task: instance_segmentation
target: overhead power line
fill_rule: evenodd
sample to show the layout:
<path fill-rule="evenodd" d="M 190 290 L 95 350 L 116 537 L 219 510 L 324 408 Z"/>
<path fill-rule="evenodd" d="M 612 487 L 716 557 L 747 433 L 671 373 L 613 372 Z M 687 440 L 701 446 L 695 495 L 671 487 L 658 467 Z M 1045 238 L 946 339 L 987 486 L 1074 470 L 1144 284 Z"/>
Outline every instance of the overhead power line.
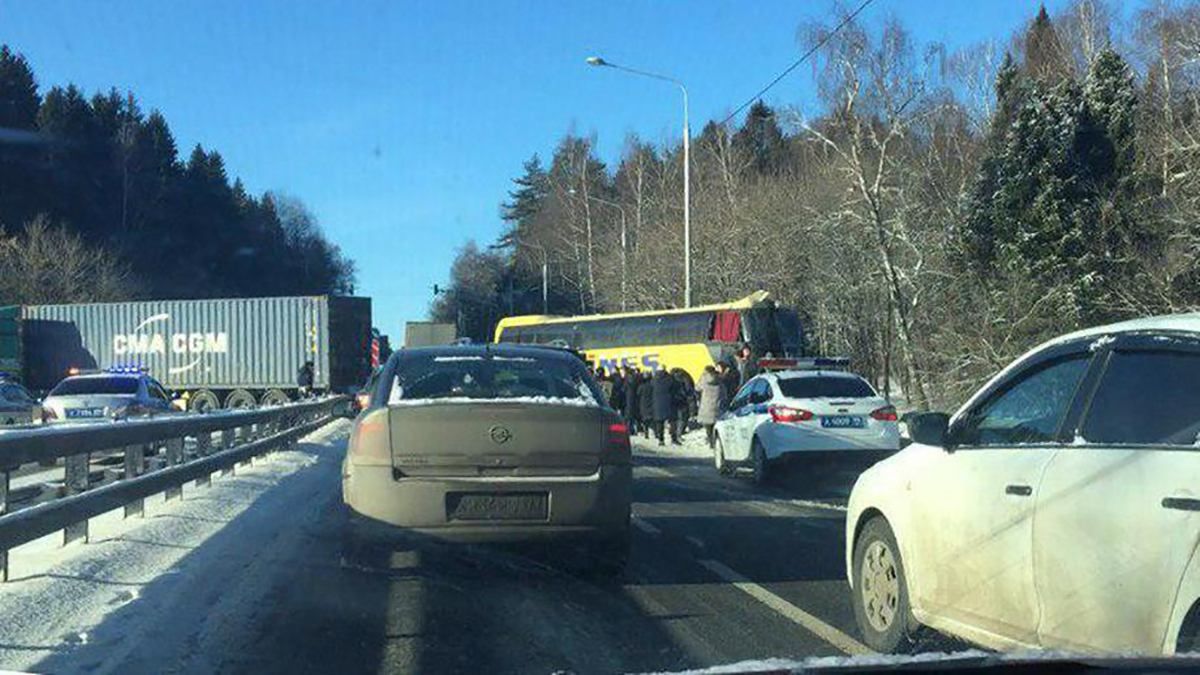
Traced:
<path fill-rule="evenodd" d="M 769 83 L 740 106 L 724 119 L 720 124 L 724 125 L 752 104 L 795 69 L 801 65 L 811 56 L 824 45 L 846 25 L 871 4 L 875 0 L 865 0 L 858 8 L 844 18 L 831 32 L 824 36 L 811 48 Z"/>

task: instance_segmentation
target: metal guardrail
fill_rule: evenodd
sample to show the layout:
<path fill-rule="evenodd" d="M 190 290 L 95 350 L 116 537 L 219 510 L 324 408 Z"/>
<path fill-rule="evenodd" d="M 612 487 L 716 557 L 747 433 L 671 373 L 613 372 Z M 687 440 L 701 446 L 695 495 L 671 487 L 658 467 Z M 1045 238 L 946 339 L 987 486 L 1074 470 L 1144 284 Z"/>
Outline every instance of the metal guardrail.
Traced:
<path fill-rule="evenodd" d="M 0 581 L 8 581 L 8 550 L 60 530 L 64 533 L 64 544 L 88 538 L 88 519 L 124 506 L 125 518 L 141 516 L 145 498 L 163 492 L 168 500 L 182 496 L 183 484 L 192 481 L 205 486 L 214 472 L 233 473 L 237 465 L 248 463 L 256 455 L 292 445 L 299 438 L 331 421 L 352 402 L 348 396 L 337 397 L 248 411 L 176 416 L 102 424 L 58 425 L 0 432 Z M 26 464 L 56 462 L 64 459 L 64 487 L 61 497 L 16 510 L 10 510 L 10 478 L 12 471 Z M 100 453 L 123 456 L 122 468 L 103 471 L 98 481 L 91 470 L 91 456 Z"/>

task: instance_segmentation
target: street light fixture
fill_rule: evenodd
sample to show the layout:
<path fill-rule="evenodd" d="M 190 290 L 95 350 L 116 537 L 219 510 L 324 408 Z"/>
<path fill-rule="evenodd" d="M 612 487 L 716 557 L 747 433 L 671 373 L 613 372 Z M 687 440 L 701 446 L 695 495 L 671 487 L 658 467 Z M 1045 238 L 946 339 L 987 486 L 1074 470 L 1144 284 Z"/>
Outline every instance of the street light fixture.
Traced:
<path fill-rule="evenodd" d="M 585 61 L 589 66 L 611 68 L 633 74 L 671 83 L 679 88 L 683 96 L 683 128 L 684 198 L 684 274 L 685 278 L 684 307 L 690 307 L 692 303 L 691 281 L 690 226 L 690 155 L 689 144 L 690 134 L 688 108 L 688 93 L 683 83 L 672 77 L 611 63 L 598 56 L 590 56 Z"/>

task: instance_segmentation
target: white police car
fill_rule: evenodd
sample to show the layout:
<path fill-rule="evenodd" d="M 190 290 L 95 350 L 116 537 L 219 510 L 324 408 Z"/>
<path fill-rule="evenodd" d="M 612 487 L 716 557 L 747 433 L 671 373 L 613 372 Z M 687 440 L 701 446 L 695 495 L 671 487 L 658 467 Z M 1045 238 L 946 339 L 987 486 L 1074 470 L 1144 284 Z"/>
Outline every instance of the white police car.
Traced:
<path fill-rule="evenodd" d="M 41 423 L 43 416 L 42 407 L 20 383 L 0 374 L 0 424 L 7 426 L 23 424 Z"/>
<path fill-rule="evenodd" d="M 175 411 L 170 398 L 163 387 L 147 373 L 133 368 L 115 368 L 109 370 L 74 374 L 66 378 L 53 388 L 43 402 L 44 416 L 47 421 L 89 421 L 123 419 L 169 413 Z"/>
<path fill-rule="evenodd" d="M 751 466 L 756 483 L 765 481 L 772 463 L 785 457 L 803 455 L 809 458 L 856 455 L 878 458 L 899 451 L 900 438 L 896 411 L 863 377 L 839 370 L 849 364 L 846 358 L 817 358 L 813 359 L 776 359 L 762 362 L 767 371 L 749 380 L 738 392 L 716 424 L 717 439 L 714 450 L 714 465 L 721 474 L 729 474 L 738 464 Z"/>

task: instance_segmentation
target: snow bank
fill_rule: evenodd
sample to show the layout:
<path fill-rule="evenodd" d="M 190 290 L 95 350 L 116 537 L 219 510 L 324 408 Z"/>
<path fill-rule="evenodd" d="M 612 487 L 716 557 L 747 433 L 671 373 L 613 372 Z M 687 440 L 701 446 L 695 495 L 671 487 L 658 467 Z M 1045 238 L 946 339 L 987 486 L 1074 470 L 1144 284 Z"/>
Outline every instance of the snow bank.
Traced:
<path fill-rule="evenodd" d="M 668 671 L 673 675 L 718 675 L 728 673 L 803 673 L 820 669 L 837 668 L 860 668 L 941 662 L 948 661 L 996 658 L 995 654 L 973 649 L 953 653 L 933 652 L 911 655 L 889 655 L 875 654 L 841 657 L 814 657 L 800 660 L 779 658 L 755 659 L 706 668 L 682 671 Z"/>
<path fill-rule="evenodd" d="M 61 667 L 74 650 L 89 644 L 106 644 L 105 664 L 87 664 L 93 672 L 112 671 L 127 652 L 172 621 L 171 599 L 202 593 L 228 593 L 233 578 L 207 579 L 200 558 L 229 560 L 231 548 L 252 556 L 266 543 L 257 527 L 277 528 L 277 522 L 296 520 L 310 498 L 311 483 L 328 479 L 313 472 L 319 453 L 334 452 L 326 445 L 345 436 L 350 425 L 343 419 L 307 436 L 294 450 L 269 454 L 248 467 L 238 466 L 234 476 L 213 476 L 210 488 L 184 487 L 184 498 L 165 502 L 161 495 L 146 500 L 144 518 L 123 519 L 120 509 L 90 520 L 90 543 L 61 547 L 61 532 L 12 550 L 10 558 L 10 582 L 0 585 L 0 670 L 81 670 Z M 224 549 L 210 552 L 203 545 L 220 533 Z M 146 599 L 142 591 L 153 583 L 159 590 L 154 601 Z M 116 612 L 138 602 L 137 612 Z M 115 616 L 121 616 L 120 626 L 111 625 Z"/>
<path fill-rule="evenodd" d="M 636 452 L 652 455 L 712 459 L 712 450 L 708 447 L 704 430 L 701 428 L 688 431 L 681 438 L 682 446 L 671 445 L 669 437 L 669 430 L 664 429 L 665 446 L 658 446 L 652 431 L 649 439 L 643 438 L 640 433 L 632 438 L 633 446 Z"/>

